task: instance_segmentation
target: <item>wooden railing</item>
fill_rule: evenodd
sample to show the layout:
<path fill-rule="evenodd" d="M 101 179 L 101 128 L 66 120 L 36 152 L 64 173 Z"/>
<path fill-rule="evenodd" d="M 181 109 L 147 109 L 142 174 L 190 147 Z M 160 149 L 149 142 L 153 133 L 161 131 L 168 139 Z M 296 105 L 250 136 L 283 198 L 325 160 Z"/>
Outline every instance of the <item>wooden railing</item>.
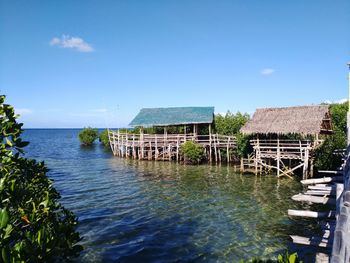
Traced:
<path fill-rule="evenodd" d="M 137 134 L 121 133 L 113 131 L 108 132 L 110 145 L 114 155 L 125 157 L 131 156 L 134 158 L 153 160 L 151 159 L 159 160 L 161 155 L 163 160 L 171 160 L 175 158 L 178 162 L 181 158 L 179 157 L 181 145 L 188 141 L 193 141 L 203 145 L 205 153 L 211 163 L 213 154 L 216 162 L 221 160 L 221 155 L 222 151 L 226 151 L 226 158 L 227 162 L 231 161 L 232 150 L 236 148 L 236 138 L 232 136 L 228 136 L 216 134 L 205 135 L 185 134 Z"/>
<path fill-rule="evenodd" d="M 304 159 L 305 155 L 309 151 L 313 148 L 313 142 L 308 140 L 266 140 L 257 139 L 249 141 L 258 155 L 262 158 L 270 157 L 273 158 L 278 155 L 281 159 L 285 157 L 288 159 L 296 158 L 299 159 Z"/>
<path fill-rule="evenodd" d="M 229 136 L 216 134 L 206 135 L 182 134 L 135 134 L 121 133 L 110 131 L 109 133 L 110 141 L 121 144 L 129 146 L 138 146 L 150 144 L 159 144 L 157 145 L 166 144 L 181 144 L 187 141 L 194 141 L 205 146 L 206 145 L 214 145 L 214 144 L 218 147 L 223 147 L 228 145 L 232 146 L 236 146 L 236 138 L 233 136 Z"/>

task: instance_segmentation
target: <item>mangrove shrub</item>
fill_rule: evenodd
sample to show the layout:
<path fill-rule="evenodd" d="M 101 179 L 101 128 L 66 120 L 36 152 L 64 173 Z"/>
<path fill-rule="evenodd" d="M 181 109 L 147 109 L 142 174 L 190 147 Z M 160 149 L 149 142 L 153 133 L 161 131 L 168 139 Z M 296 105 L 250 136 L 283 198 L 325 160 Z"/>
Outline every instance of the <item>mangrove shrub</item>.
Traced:
<path fill-rule="evenodd" d="M 205 155 L 204 154 L 204 150 L 203 146 L 195 142 L 191 141 L 188 141 L 181 145 L 181 153 L 184 158 L 185 162 L 190 162 L 188 163 L 196 164 L 200 163 L 203 159 Z"/>
<path fill-rule="evenodd" d="M 346 148 L 347 144 L 346 129 L 346 117 L 348 109 L 348 103 L 346 102 L 341 104 L 330 104 L 331 119 L 334 133 L 331 135 L 325 136 L 323 144 L 316 150 L 315 155 L 315 165 L 316 169 L 321 170 L 326 170 L 335 169 L 339 167 L 342 162 L 342 157 L 339 155 L 335 155 L 334 150 Z"/>
<path fill-rule="evenodd" d="M 251 136 L 246 136 L 240 133 L 240 130 L 244 125 L 250 118 L 249 114 L 237 112 L 238 113 L 234 114 L 229 111 L 225 115 L 217 114 L 215 117 L 215 129 L 218 134 L 233 136 L 236 136 L 237 142 L 237 146 L 236 153 L 238 157 L 244 157 L 252 151 L 249 141 Z"/>
<path fill-rule="evenodd" d="M 241 128 L 249 119 L 249 114 L 245 113 L 243 114 L 239 112 L 238 111 L 235 115 L 229 111 L 224 115 L 218 114 L 215 117 L 215 129 L 218 134 L 234 136 L 234 135 L 238 134 Z"/>
<path fill-rule="evenodd" d="M 77 220 L 73 213 L 62 206 L 59 202 L 60 196 L 53 186 L 52 182 L 46 175 L 48 170 L 43 162 L 23 158 L 24 148 L 29 143 L 21 140 L 22 124 L 17 122 L 13 107 L 4 103 L 5 96 L 0 96 L 0 191 L 0 262 L 51 262 L 66 261 L 79 254 L 82 247 L 76 243 L 80 240 L 79 234 L 75 231 Z"/>
<path fill-rule="evenodd" d="M 79 134 L 79 138 L 81 143 L 85 146 L 89 146 L 93 144 L 94 142 L 98 137 L 98 133 L 97 129 L 94 129 L 90 127 L 86 128 L 84 128 Z"/>
<path fill-rule="evenodd" d="M 109 147 L 110 145 L 109 143 L 108 130 L 106 129 L 102 131 L 99 135 L 99 140 L 105 147 Z"/>

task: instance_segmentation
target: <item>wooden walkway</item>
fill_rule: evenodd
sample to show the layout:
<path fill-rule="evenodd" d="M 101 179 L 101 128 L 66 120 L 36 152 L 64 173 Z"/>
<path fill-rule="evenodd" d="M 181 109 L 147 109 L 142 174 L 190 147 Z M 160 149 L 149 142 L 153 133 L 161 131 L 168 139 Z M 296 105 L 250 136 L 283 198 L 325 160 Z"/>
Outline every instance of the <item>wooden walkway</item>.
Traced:
<path fill-rule="evenodd" d="M 232 136 L 228 136 L 216 134 L 206 135 L 184 134 L 135 134 L 121 133 L 113 131 L 109 131 L 109 139 L 111 148 L 114 155 L 121 157 L 130 157 L 134 159 L 153 160 L 166 160 L 170 161 L 173 160 L 180 161 L 182 160 L 180 152 L 180 148 L 182 144 L 188 141 L 193 141 L 200 144 L 204 147 L 207 158 L 211 163 L 212 161 L 219 162 L 225 160 L 230 163 L 234 158 L 234 151 L 236 148 L 236 138 Z"/>
<path fill-rule="evenodd" d="M 336 171 L 319 171 L 328 177 L 303 180 L 300 182 L 307 188 L 304 193 L 293 196 L 292 199 L 296 201 L 306 202 L 312 204 L 320 204 L 325 206 L 322 211 L 298 210 L 288 210 L 288 215 L 295 217 L 302 217 L 318 219 L 322 232 L 321 234 L 310 237 L 306 237 L 291 235 L 293 242 L 302 245 L 309 245 L 322 248 L 324 250 L 316 255 L 316 262 L 348 263 L 350 258 L 350 185 L 349 181 L 350 173 L 350 146 L 344 157 L 344 163 L 340 169 Z"/>

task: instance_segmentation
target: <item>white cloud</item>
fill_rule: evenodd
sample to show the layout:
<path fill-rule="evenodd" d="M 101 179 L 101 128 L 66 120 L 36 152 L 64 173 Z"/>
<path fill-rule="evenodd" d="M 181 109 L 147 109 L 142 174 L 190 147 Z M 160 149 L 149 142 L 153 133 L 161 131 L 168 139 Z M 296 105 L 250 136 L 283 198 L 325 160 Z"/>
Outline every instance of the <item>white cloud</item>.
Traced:
<path fill-rule="evenodd" d="M 269 68 L 264 68 L 266 69 L 262 69 L 260 72 L 261 75 L 270 75 L 274 73 L 275 71 L 275 69 Z"/>
<path fill-rule="evenodd" d="M 27 115 L 32 113 L 34 112 L 30 109 L 26 108 L 17 108 L 16 110 L 15 108 L 15 113 L 21 115 Z"/>
<path fill-rule="evenodd" d="M 92 111 L 96 113 L 104 113 L 108 112 L 108 109 L 104 108 L 99 108 L 101 109 L 93 109 Z"/>
<path fill-rule="evenodd" d="M 55 37 L 50 41 L 50 45 L 53 46 L 57 46 L 63 48 L 68 48 L 76 50 L 80 52 L 93 52 L 94 50 L 94 48 L 89 44 L 85 42 L 82 38 L 76 37 L 71 37 L 67 35 L 64 35 L 60 38 Z"/>

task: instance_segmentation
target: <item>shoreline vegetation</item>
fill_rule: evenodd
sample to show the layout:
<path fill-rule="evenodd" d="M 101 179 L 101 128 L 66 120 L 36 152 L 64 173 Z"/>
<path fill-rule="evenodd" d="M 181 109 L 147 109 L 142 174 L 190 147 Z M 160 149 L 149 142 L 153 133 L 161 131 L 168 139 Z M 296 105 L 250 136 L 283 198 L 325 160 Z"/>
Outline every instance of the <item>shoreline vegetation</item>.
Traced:
<path fill-rule="evenodd" d="M 81 239 L 76 229 L 78 221 L 73 212 L 63 207 L 59 201 L 60 195 L 54 187 L 52 182 L 46 175 L 48 170 L 44 163 L 24 157 L 24 149 L 29 143 L 21 139 L 22 129 L 22 124 L 17 122 L 17 117 L 12 106 L 4 103 L 6 96 L 0 95 L 0 141 L 0 157 L 1 161 L 0 170 L 0 247 L 1 254 L 0 262 L 54 262 L 69 261 L 78 256 L 83 249 L 78 243 Z"/>

